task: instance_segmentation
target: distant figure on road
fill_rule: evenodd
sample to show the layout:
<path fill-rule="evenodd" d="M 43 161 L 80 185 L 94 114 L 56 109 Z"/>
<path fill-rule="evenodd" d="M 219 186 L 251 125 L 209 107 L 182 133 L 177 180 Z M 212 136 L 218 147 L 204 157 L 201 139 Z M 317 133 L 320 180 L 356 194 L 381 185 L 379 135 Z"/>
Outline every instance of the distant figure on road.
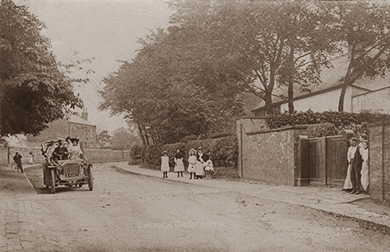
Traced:
<path fill-rule="evenodd" d="M 195 180 L 196 165 L 197 163 L 196 150 L 194 149 L 190 149 L 189 153 L 188 164 L 188 171 L 190 175 L 190 178 L 188 179 L 192 179 L 192 174 L 194 177 Z"/>
<path fill-rule="evenodd" d="M 17 172 L 20 169 L 22 173 L 24 173 L 22 165 L 22 160 L 21 162 L 22 156 L 17 152 L 16 152 L 14 157 L 13 158 L 13 159 L 17 165 Z"/>
<path fill-rule="evenodd" d="M 28 161 L 29 164 L 33 164 L 34 162 L 32 152 L 29 152 L 29 156 Z"/>
<path fill-rule="evenodd" d="M 161 158 L 161 170 L 163 173 L 163 178 L 168 178 L 167 174 L 169 171 L 169 159 L 167 151 L 164 151 Z"/>
<path fill-rule="evenodd" d="M 178 148 L 175 155 L 174 160 L 175 163 L 174 172 L 177 172 L 178 178 L 180 174 L 181 176 L 182 177 L 183 177 L 184 165 L 183 160 L 184 158 L 182 154 L 181 153 L 180 149 Z"/>

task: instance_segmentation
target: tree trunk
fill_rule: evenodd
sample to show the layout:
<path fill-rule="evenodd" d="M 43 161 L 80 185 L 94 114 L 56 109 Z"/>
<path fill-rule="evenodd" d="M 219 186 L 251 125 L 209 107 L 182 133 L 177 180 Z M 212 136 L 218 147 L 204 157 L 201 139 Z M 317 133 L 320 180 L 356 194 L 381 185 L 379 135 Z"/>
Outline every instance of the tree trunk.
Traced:
<path fill-rule="evenodd" d="M 138 125 L 138 129 L 139 131 L 140 137 L 142 140 L 144 146 L 147 146 L 146 143 L 144 136 L 144 133 L 141 126 L 138 124 L 136 125 Z"/>
<path fill-rule="evenodd" d="M 288 88 L 288 106 L 289 112 L 291 115 L 294 111 L 294 103 L 293 105 L 294 93 L 293 87 L 294 81 L 294 45 L 293 40 L 290 40 L 290 46 L 289 65 L 289 69 Z"/>
<path fill-rule="evenodd" d="M 143 127 L 144 135 L 147 147 L 148 146 L 150 145 L 149 140 L 148 133 L 144 125 Z"/>
<path fill-rule="evenodd" d="M 266 112 L 267 115 L 270 115 L 274 113 L 272 104 L 272 100 L 271 93 L 266 93 L 264 97 Z"/>
<path fill-rule="evenodd" d="M 341 90 L 340 96 L 339 100 L 338 111 L 344 111 L 344 102 L 346 90 L 348 85 L 347 86 L 346 80 L 345 80 Z"/>

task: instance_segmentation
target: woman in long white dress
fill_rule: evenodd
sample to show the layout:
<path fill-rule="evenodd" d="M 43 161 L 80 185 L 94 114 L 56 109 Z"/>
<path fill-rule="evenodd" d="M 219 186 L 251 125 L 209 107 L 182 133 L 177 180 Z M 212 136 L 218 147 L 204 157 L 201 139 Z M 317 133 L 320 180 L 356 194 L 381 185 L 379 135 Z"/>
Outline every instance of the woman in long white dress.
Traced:
<path fill-rule="evenodd" d="M 360 149 L 360 153 L 363 159 L 361 173 L 361 183 L 365 192 L 367 192 L 369 184 L 369 178 L 368 174 L 369 170 L 368 163 L 368 141 L 364 140 L 362 143 L 362 147 Z"/>

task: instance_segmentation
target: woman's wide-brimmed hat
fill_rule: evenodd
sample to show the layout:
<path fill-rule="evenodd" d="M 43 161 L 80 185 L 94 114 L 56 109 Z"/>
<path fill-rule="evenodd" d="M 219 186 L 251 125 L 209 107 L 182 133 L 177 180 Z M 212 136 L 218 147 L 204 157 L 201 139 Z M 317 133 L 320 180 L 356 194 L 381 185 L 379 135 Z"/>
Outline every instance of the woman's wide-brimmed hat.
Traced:
<path fill-rule="evenodd" d="M 163 154 L 168 154 L 168 152 L 167 151 L 163 151 L 162 155 Z"/>

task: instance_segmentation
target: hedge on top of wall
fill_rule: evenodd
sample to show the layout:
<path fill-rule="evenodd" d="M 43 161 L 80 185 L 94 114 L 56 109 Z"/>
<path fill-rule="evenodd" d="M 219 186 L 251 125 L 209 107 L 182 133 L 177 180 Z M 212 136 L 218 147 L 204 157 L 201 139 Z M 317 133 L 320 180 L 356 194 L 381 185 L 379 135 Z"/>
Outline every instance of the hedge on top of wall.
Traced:
<path fill-rule="evenodd" d="M 310 138 L 328 136 L 332 136 L 337 135 L 339 134 L 339 130 L 331 123 L 324 123 L 320 124 L 317 124 L 309 125 L 307 129 L 307 136 Z"/>
<path fill-rule="evenodd" d="M 266 116 L 266 120 L 268 124 L 271 129 L 287 126 L 330 123 L 334 125 L 339 130 L 349 129 L 361 133 L 366 133 L 367 128 L 366 127 L 367 123 L 377 122 L 382 121 L 386 121 L 390 122 L 390 115 L 386 114 L 364 112 L 360 113 L 339 112 L 335 111 L 315 112 L 309 110 L 305 112 L 296 112 L 291 114 L 287 113 Z"/>
<path fill-rule="evenodd" d="M 147 146 L 142 148 L 142 156 L 143 162 L 147 164 L 156 169 L 159 169 L 161 163 L 160 161 L 163 151 L 167 151 L 170 159 L 170 165 L 173 166 L 173 159 L 175 155 L 177 149 L 180 149 L 184 157 L 185 166 L 187 167 L 188 153 L 191 148 L 195 149 L 201 145 L 203 149 L 203 152 L 209 155 L 215 166 L 219 166 L 236 167 L 237 163 L 238 151 L 238 144 L 236 135 L 231 135 L 226 137 L 211 139 L 195 140 L 189 141 L 186 143 L 182 142 L 160 146 Z"/>

